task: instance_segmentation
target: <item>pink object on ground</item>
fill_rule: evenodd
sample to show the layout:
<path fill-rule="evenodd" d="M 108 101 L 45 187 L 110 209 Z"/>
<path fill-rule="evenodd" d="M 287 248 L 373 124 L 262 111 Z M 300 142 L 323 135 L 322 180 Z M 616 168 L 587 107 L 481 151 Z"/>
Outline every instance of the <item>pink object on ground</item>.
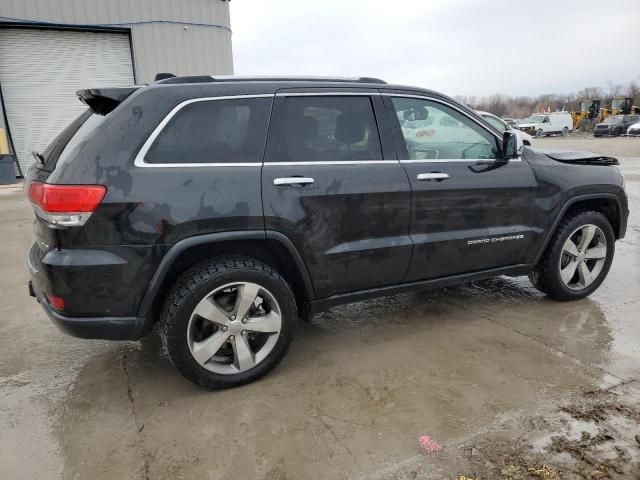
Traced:
<path fill-rule="evenodd" d="M 426 454 L 430 454 L 439 453 L 442 449 L 441 445 L 434 440 L 432 440 L 430 436 L 426 435 L 418 437 L 419 444 Z"/>

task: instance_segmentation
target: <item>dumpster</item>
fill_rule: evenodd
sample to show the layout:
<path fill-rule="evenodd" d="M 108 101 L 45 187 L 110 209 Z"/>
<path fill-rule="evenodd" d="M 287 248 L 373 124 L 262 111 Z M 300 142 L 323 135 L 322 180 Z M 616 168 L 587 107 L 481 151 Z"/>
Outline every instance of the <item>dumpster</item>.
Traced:
<path fill-rule="evenodd" d="M 8 154 L 0 154 L 0 184 L 11 184 L 16 183 L 15 164 L 15 156 Z"/>

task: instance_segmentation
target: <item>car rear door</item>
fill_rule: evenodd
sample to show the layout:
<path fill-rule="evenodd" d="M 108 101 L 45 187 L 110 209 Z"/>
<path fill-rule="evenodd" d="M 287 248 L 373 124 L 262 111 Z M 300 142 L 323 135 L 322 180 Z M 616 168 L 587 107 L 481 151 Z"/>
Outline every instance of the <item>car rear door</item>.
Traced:
<path fill-rule="evenodd" d="M 306 90 L 284 89 L 277 93 L 272 115 L 262 176 L 262 192 L 266 229 L 281 232 L 291 240 L 300 253 L 310 274 L 317 298 L 323 298 L 336 294 L 398 283 L 406 274 L 412 251 L 412 244 L 409 235 L 410 211 L 410 186 L 405 172 L 397 159 L 385 110 L 377 90 L 339 88 Z"/>
<path fill-rule="evenodd" d="M 404 167 L 411 183 L 412 199 L 411 237 L 414 243 L 414 254 L 405 281 L 414 281 L 514 265 L 524 263 L 528 249 L 538 232 L 532 227 L 535 189 L 535 180 L 531 167 L 522 159 L 502 160 L 499 156 L 499 137 L 471 114 L 445 99 L 398 92 L 382 92 L 401 163 Z"/>

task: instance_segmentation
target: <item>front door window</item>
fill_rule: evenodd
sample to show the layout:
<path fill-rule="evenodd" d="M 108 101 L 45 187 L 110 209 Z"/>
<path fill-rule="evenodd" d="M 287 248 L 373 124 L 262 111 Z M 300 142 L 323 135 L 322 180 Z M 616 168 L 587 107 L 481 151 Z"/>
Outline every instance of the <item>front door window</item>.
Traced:
<path fill-rule="evenodd" d="M 439 103 L 415 98 L 393 97 L 392 101 L 402 132 L 406 145 L 406 152 L 400 152 L 402 159 L 418 160 L 431 159 L 473 159 L 484 158 L 488 159 L 497 158 L 498 152 L 496 138 L 469 119 L 453 109 Z"/>

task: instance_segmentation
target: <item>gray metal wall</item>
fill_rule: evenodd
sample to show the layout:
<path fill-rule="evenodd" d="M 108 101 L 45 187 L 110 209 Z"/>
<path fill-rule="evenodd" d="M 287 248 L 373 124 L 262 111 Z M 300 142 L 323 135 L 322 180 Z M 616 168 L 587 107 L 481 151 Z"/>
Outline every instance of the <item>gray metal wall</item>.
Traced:
<path fill-rule="evenodd" d="M 137 82 L 144 83 L 151 81 L 157 72 L 170 72 L 179 75 L 210 74 L 233 74 L 231 37 L 228 1 L 216 0 L 0 0 L 0 22 L 8 22 L 11 18 L 39 22 L 48 22 L 60 24 L 107 26 L 117 26 L 131 28 Z"/>

